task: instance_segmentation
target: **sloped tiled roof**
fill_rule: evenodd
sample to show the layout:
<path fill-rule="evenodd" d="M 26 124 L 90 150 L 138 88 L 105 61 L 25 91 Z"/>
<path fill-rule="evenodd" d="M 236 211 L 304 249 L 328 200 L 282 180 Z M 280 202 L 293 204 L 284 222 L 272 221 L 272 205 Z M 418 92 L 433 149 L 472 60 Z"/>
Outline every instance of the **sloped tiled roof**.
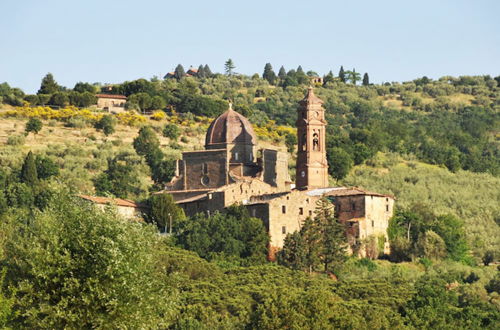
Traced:
<path fill-rule="evenodd" d="M 319 196 L 323 195 L 328 196 L 346 196 L 365 195 L 370 196 L 385 197 L 394 198 L 394 196 L 386 194 L 382 194 L 375 192 L 368 191 L 357 187 L 333 187 L 329 188 L 323 188 L 315 189 L 307 191 L 307 194 L 311 196 Z"/>
<path fill-rule="evenodd" d="M 124 95 L 110 94 L 96 94 L 96 97 L 100 98 L 104 98 L 119 99 L 126 99 L 128 98 Z"/>
<path fill-rule="evenodd" d="M 88 200 L 97 204 L 115 205 L 120 206 L 127 207 L 140 208 L 145 207 L 141 204 L 139 204 L 131 200 L 116 198 L 101 197 L 97 196 L 83 195 L 77 195 L 77 196 L 83 199 Z"/>

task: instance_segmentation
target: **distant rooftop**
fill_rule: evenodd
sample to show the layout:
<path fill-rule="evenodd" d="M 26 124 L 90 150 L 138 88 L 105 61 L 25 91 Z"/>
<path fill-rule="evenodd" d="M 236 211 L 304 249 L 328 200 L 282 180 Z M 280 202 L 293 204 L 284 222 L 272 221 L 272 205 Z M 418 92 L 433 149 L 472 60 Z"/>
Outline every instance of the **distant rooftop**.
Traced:
<path fill-rule="evenodd" d="M 83 199 L 91 201 L 97 204 L 114 205 L 126 207 L 141 208 L 145 207 L 141 204 L 139 204 L 131 200 L 116 198 L 101 197 L 97 196 L 83 195 L 82 194 L 77 196 Z"/>
<path fill-rule="evenodd" d="M 126 99 L 128 98 L 124 95 L 112 94 L 96 94 L 96 97 L 100 98 L 104 98 L 121 99 Z"/>

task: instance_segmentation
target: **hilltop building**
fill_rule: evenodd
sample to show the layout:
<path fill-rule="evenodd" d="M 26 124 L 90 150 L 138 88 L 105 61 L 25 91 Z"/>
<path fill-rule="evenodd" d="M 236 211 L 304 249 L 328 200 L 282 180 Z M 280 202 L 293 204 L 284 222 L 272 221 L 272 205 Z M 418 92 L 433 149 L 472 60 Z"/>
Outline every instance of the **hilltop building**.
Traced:
<path fill-rule="evenodd" d="M 288 176 L 288 154 L 272 149 L 258 149 L 256 136 L 250 122 L 243 116 L 232 109 L 231 104 L 228 110 L 212 122 L 206 134 L 205 150 L 185 152 L 177 163 L 177 174 L 161 193 L 169 193 L 189 217 L 201 212 L 209 215 L 236 203 L 245 205 L 252 216 L 262 219 L 270 235 L 270 257 L 282 247 L 286 235 L 299 229 L 306 218 L 315 214 L 316 202 L 325 195 L 334 203 L 336 214 L 340 221 L 346 224 L 346 234 L 352 247 L 371 236 L 387 236 L 388 219 L 393 215 L 394 197 L 355 188 L 328 187 L 328 165 L 326 157 L 326 123 L 322 100 L 315 95 L 310 87 L 305 97 L 299 102 L 297 122 L 298 150 L 296 169 L 296 182 L 295 187 Z M 389 247 L 387 242 L 383 249 L 388 252 Z M 365 254 L 361 248 L 360 255 Z"/>
<path fill-rule="evenodd" d="M 107 94 L 97 94 L 97 108 L 100 109 L 105 110 L 109 112 L 115 113 L 119 113 L 125 111 L 125 105 L 127 98 L 125 95 Z"/>

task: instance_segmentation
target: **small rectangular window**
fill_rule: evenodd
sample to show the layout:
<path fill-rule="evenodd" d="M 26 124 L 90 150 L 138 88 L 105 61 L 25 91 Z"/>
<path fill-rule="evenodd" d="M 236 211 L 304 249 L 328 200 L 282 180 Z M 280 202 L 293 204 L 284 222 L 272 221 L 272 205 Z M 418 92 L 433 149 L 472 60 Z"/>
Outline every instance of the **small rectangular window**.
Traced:
<path fill-rule="evenodd" d="M 309 216 L 312 216 L 313 214 L 312 210 L 309 210 Z"/>
<path fill-rule="evenodd" d="M 374 220 L 372 220 L 372 227 L 374 227 Z"/>
<path fill-rule="evenodd" d="M 386 208 L 386 212 L 389 212 L 389 206 L 387 203 Z"/>
<path fill-rule="evenodd" d="M 284 204 L 282 207 L 282 213 L 285 214 L 286 212 L 286 207 Z"/>
<path fill-rule="evenodd" d="M 354 203 L 352 203 L 352 210 L 355 210 L 356 208 L 356 204 Z"/>
<path fill-rule="evenodd" d="M 303 215 L 304 211 L 303 213 L 303 208 L 301 208 L 303 207 L 299 208 L 299 215 Z"/>
<path fill-rule="evenodd" d="M 282 226 L 282 234 L 286 234 L 286 226 Z"/>

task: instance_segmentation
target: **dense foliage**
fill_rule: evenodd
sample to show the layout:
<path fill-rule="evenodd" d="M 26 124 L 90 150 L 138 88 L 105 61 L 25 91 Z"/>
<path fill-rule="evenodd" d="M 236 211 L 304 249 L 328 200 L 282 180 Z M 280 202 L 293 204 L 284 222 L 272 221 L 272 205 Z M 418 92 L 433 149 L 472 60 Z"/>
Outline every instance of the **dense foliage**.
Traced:
<path fill-rule="evenodd" d="M 65 192 L 55 191 L 45 210 L 29 213 L 15 207 L 0 217 L 0 261 L 6 275 L 0 294 L 0 325 L 15 328 L 196 328 L 203 329 L 226 328 L 309 328 L 313 329 L 356 328 L 476 328 L 495 329 L 500 321 L 498 306 L 498 278 L 493 267 L 470 267 L 452 263 L 435 264 L 425 270 L 417 264 L 390 264 L 385 261 L 374 262 L 366 259 L 350 259 L 337 270 L 338 281 L 320 273 L 310 274 L 267 263 L 256 266 L 238 267 L 219 258 L 209 262 L 188 251 L 174 247 L 151 226 L 121 219 L 112 208 L 100 211 L 87 202 L 69 197 Z M 226 222 L 218 229 L 233 228 L 233 224 Z"/>

